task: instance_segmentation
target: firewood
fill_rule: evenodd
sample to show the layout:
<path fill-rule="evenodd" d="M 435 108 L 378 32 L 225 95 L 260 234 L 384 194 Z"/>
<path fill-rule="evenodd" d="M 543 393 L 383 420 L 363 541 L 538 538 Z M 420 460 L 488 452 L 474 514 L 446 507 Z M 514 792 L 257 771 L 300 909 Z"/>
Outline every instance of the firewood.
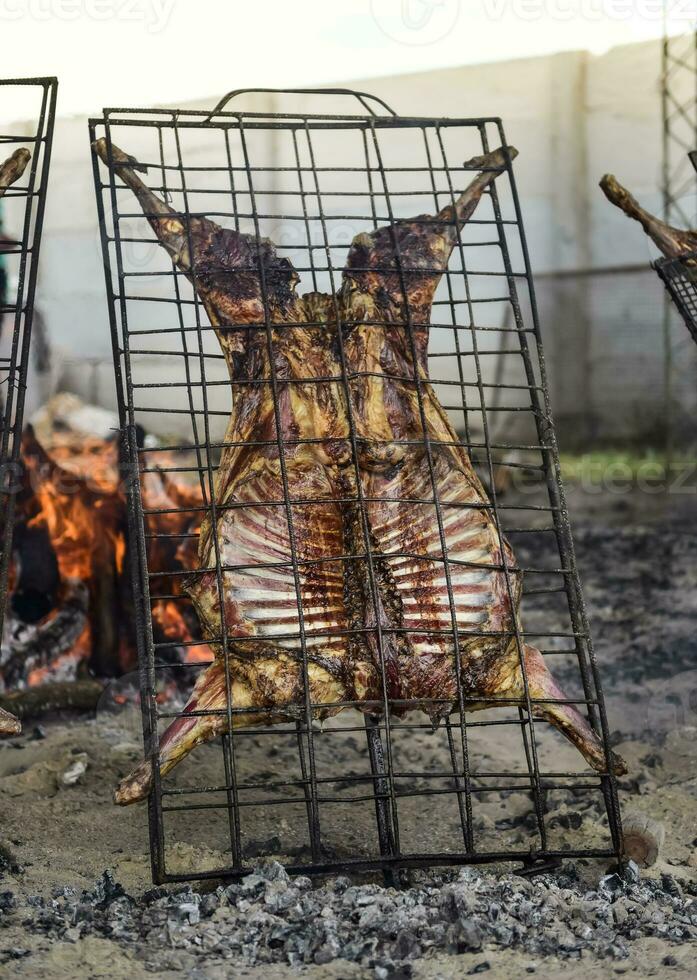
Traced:
<path fill-rule="evenodd" d="M 663 825 L 639 811 L 631 811 L 623 816 L 624 857 L 632 860 L 641 868 L 648 868 L 655 864 L 665 839 L 665 830 Z"/>
<path fill-rule="evenodd" d="M 39 717 L 50 712 L 62 710 L 87 711 L 95 711 L 104 688 L 102 683 L 93 679 L 83 679 L 69 682 L 49 683 L 6 694 L 0 696 L 0 710 L 10 711 L 23 721 Z"/>
<path fill-rule="evenodd" d="M 72 648 L 82 634 L 87 622 L 86 612 L 88 599 L 88 590 L 85 584 L 77 580 L 67 582 L 61 606 L 55 616 L 36 630 L 27 640 L 17 642 L 11 649 L 3 669 L 3 677 L 6 685 L 11 686 L 17 685 L 31 670 L 47 666 Z"/>
<path fill-rule="evenodd" d="M 126 505 L 118 440 L 90 437 L 76 426 L 89 426 L 94 414 L 75 397 L 56 397 L 43 414 L 40 440 L 32 426 L 26 426 L 22 441 L 23 476 L 17 499 L 17 521 L 13 541 L 9 610 L 16 620 L 6 632 L 0 665 L 0 678 L 7 690 L 67 679 L 70 671 L 81 677 L 80 663 L 86 662 L 90 675 L 108 679 L 133 669 L 136 661 L 135 615 L 129 577 L 130 562 L 126 538 Z M 201 487 L 179 484 L 167 470 L 174 462 L 167 452 L 148 455 L 149 472 L 142 473 L 142 497 L 147 516 L 149 568 L 167 573 L 195 566 L 195 551 L 179 550 L 201 523 Z M 177 661 L 188 659 L 188 643 L 201 637 L 195 616 L 186 614 L 191 602 L 183 597 L 178 604 L 169 603 L 157 623 L 157 642 L 177 641 L 183 645 L 164 654 Z M 179 592 L 181 583 L 176 575 L 173 582 L 163 578 L 161 590 Z"/>
<path fill-rule="evenodd" d="M 21 730 L 21 724 L 18 718 L 17 718 L 0 707 L 0 735 L 7 735 L 18 734 Z"/>

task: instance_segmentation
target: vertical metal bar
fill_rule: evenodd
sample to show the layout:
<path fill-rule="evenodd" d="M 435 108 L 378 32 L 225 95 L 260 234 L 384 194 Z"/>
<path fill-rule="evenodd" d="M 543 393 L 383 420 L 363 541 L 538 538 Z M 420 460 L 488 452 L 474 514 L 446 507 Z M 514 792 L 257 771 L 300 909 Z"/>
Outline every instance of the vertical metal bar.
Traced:
<path fill-rule="evenodd" d="M 113 226 L 118 295 L 114 291 L 103 191 L 96 154 L 91 153 L 105 278 L 121 434 L 126 446 L 129 467 L 127 491 L 129 520 L 128 541 L 134 587 L 133 599 L 136 618 L 136 633 L 141 691 L 141 713 L 143 722 L 145 755 L 152 763 L 153 789 L 148 801 L 149 826 L 153 881 L 159 884 L 165 880 L 166 870 L 158 752 L 158 728 L 155 696 L 156 684 L 147 555 L 139 474 L 139 463 L 130 361 L 127 313 L 124 297 L 124 271 L 114 170 L 110 165 L 108 189 Z M 109 163 L 113 160 L 110 120 L 106 116 L 103 122 Z M 90 145 L 95 141 L 95 129 L 90 123 Z M 121 320 L 116 317 L 117 300 Z"/>
<path fill-rule="evenodd" d="M 392 207 L 385 169 L 382 159 L 375 123 L 371 119 L 371 132 L 375 153 L 383 187 L 391 227 L 395 258 L 399 277 L 405 316 L 404 328 L 407 334 L 413 366 L 415 390 L 432 493 L 443 563 L 443 570 L 446 586 L 452 631 L 453 649 L 461 726 L 464 724 L 464 693 L 462 687 L 462 665 L 456 607 L 452 585 L 447 544 L 433 456 L 424 403 L 423 382 L 419 365 L 414 330 L 399 243 L 395 228 L 396 221 Z M 468 850 L 472 850 L 474 845 L 471 835 L 471 824 L 468 824 Z M 483 413 L 484 399 L 480 389 Z M 465 270 L 464 254 L 462 260 L 462 269 Z M 505 564 L 504 550 L 502 545 L 501 549 Z"/>
<path fill-rule="evenodd" d="M 241 834 L 235 763 L 233 754 L 234 738 L 232 707 L 233 694 L 230 666 L 230 655 L 225 608 L 225 591 L 218 537 L 218 516 L 215 481 L 211 459 L 210 416 L 206 378 L 205 355 L 197 281 L 196 261 L 191 232 L 191 214 L 178 122 L 178 113 L 174 112 L 172 121 L 177 158 L 177 169 L 181 178 L 186 227 L 188 253 L 191 258 L 190 281 L 193 289 L 195 322 L 198 347 L 205 447 L 205 463 L 212 530 L 211 538 L 215 557 L 216 583 L 220 613 L 219 620 L 226 689 L 227 733 L 228 739 L 223 741 L 223 752 L 226 777 L 231 856 L 234 867 L 240 867 L 242 860 Z"/>
<path fill-rule="evenodd" d="M 369 761 L 373 778 L 372 782 L 374 796 L 379 848 L 381 856 L 389 857 L 395 854 L 395 844 L 390 815 L 389 800 L 389 788 L 386 776 L 383 747 L 380 732 L 380 718 L 366 714 L 364 718 L 368 747 Z M 393 869 L 386 868 L 382 871 L 386 887 L 397 887 L 397 881 Z"/>
<path fill-rule="evenodd" d="M 465 847 L 470 851 L 474 850 L 474 839 L 472 801 L 467 729 L 467 717 L 461 690 L 461 683 L 458 679 L 459 705 L 459 725 L 463 764 L 462 776 L 465 788 L 465 800 L 466 826 L 464 830 Z M 466 441 L 469 449 L 472 440 L 469 425 L 469 409 L 467 403 L 465 381 L 462 362 L 463 355 L 460 346 L 459 333 L 450 271 L 446 266 L 445 273 L 448 295 L 448 303 L 452 321 L 456 360 L 460 385 Z M 440 210 L 433 166 L 433 161 L 426 130 L 424 129 L 423 134 L 436 214 Z M 462 797 L 458 793 L 458 805 L 462 810 Z M 449 719 L 448 721 L 448 739 L 452 738 Z M 442 149 L 439 130 L 437 132 L 438 142 Z M 462 275 L 466 278 L 466 271 L 463 265 Z M 449 195 L 452 200 L 452 186 Z"/>
<path fill-rule="evenodd" d="M 311 228 L 307 209 L 306 196 L 303 179 L 297 135 L 297 130 L 293 128 L 292 133 L 293 147 L 298 179 L 298 183 L 305 228 L 308 254 L 313 286 L 313 290 L 317 292 L 317 278 L 315 266 L 313 259 L 313 246 Z"/>
<path fill-rule="evenodd" d="M 305 705 L 312 802 L 312 818 L 310 828 L 311 848 L 314 860 L 319 860 L 321 853 L 321 837 L 315 760 L 312 727 L 312 706 L 302 592 L 300 581 L 293 519 L 285 457 L 285 449 L 282 432 L 282 421 L 280 416 L 278 383 L 274 355 L 274 344 L 267 283 L 262 254 L 258 258 L 258 264 L 264 314 L 264 326 L 266 334 L 271 385 L 273 394 L 276 436 L 288 531 L 295 593 L 298 611 L 298 621 L 301 647 Z M 243 120 L 239 117 L 239 130 L 249 185 L 250 199 L 256 238 L 261 241 L 261 233 L 252 173 Z"/>
<path fill-rule="evenodd" d="M 467 403 L 465 381 L 462 360 L 464 355 L 460 348 L 460 341 L 455 304 L 455 298 L 452 283 L 452 274 L 447 266 L 444 273 L 448 292 L 448 304 L 453 330 L 453 337 L 463 408 L 463 420 L 466 442 L 469 448 L 472 441 L 470 432 L 469 417 L 469 409 Z M 433 197 L 435 211 L 436 215 L 440 210 L 432 156 L 426 128 L 424 127 L 422 131 Z"/>
<path fill-rule="evenodd" d="M 452 724 L 450 718 L 446 717 L 445 724 L 450 757 L 456 791 L 460 821 L 464 845 L 467 850 L 472 850 L 472 831 L 471 792 L 469 785 L 469 769 L 467 765 L 462 766 L 467 777 L 465 782 L 462 777 L 456 751 L 452 730 Z"/>
<path fill-rule="evenodd" d="M 583 597 L 561 474 L 558 449 L 551 408 L 534 282 L 515 177 L 509 159 L 507 167 L 518 231 L 520 239 L 536 347 L 542 397 L 529 379 L 531 401 L 540 446 L 544 447 L 542 456 L 548 491 L 553 507 L 553 518 L 562 565 L 571 572 L 565 578 L 571 619 L 574 632 L 585 636 L 585 645 L 577 644 L 578 659 L 590 721 L 596 727 L 599 721 L 603 744 L 608 764 L 611 757 L 608 725 L 602 688 Z M 622 843 L 621 826 L 616 778 L 608 765 L 608 773 L 602 780 L 613 844 L 619 857 Z M 519 327 L 518 335 L 527 377 L 534 380 L 534 375 L 526 333 Z M 507 273 L 514 290 L 515 286 L 505 235 L 501 229 L 500 237 Z M 586 651 L 590 665 L 598 706 L 596 713 L 588 679 Z M 500 217 L 500 207 L 495 186 L 492 186 L 492 201 L 496 212 Z M 516 293 L 511 292 L 515 299 L 513 307 L 517 323 L 522 324 Z M 506 145 L 503 127 L 499 121 L 497 129 L 502 145 Z"/>
<path fill-rule="evenodd" d="M 7 424 L 3 429 L 0 450 L 2 460 L 7 459 L 10 436 L 12 436 L 12 452 L 17 441 L 17 419 L 21 422 L 20 404 L 23 404 L 25 383 L 22 368 L 26 369 L 38 265 L 36 261 L 35 248 L 40 245 L 40 236 L 34 235 L 31 244 L 30 239 L 35 208 L 35 195 L 39 196 L 36 219 L 42 224 L 45 201 L 45 182 L 49 171 L 45 165 L 38 195 L 35 188 L 43 149 L 44 162 L 50 155 L 50 144 L 46 144 L 43 128 L 47 110 L 48 87 L 44 85 L 37 132 L 25 141 L 33 144 L 30 170 L 26 194 L 16 297 L 11 343 L 9 380 L 5 408 Z M 55 90 L 53 96 L 54 105 L 48 123 L 52 131 L 55 108 Z"/>
<path fill-rule="evenodd" d="M 303 741 L 302 722 L 298 720 L 296 723 L 296 737 L 303 790 L 305 800 L 308 825 L 308 833 L 311 839 L 312 837 L 314 821 L 314 805 Z"/>
<path fill-rule="evenodd" d="M 384 753 L 379 730 L 367 715 L 365 720 L 370 764 L 373 775 L 382 777 L 380 783 L 373 779 L 373 789 L 375 796 L 376 815 L 380 853 L 386 855 L 394 854 L 394 837 L 391 824 L 391 801 L 389 791 L 390 787 L 384 782 Z M 373 229 L 377 229 L 378 225 L 369 150 L 366 130 L 362 127 L 361 131 L 369 198 L 372 217 Z M 388 881 L 386 872 L 386 884 L 391 885 L 392 881 Z"/>
<path fill-rule="evenodd" d="M 511 608 L 515 608 L 514 594 L 506 551 L 506 544 L 499 511 L 487 410 L 475 322 L 464 250 L 460 233 L 457 238 L 464 278 L 474 359 L 480 403 L 490 495 L 507 593 Z M 515 643 L 523 682 L 524 698 L 530 729 L 530 758 L 533 766 L 528 766 L 534 806 L 542 850 L 547 847 L 547 842 L 540 782 L 540 773 L 535 742 L 532 707 L 525 664 L 524 645 L 520 632 L 520 624 L 515 619 Z M 453 208 L 456 200 L 446 153 L 440 127 L 436 127 Z M 495 211 L 496 224 L 500 241 L 504 239 L 501 213 Z M 485 129 L 480 125 L 479 131 L 484 153 L 489 152 Z M 510 291 L 516 284 L 509 272 L 508 277 Z M 494 201 L 495 180 L 489 190 Z M 515 293 L 511 291 L 510 296 L 515 309 Z M 502 135 L 502 146 L 506 145 Z"/>
<path fill-rule="evenodd" d="M 362 484 L 362 475 L 360 471 L 358 445 L 350 385 L 351 375 L 348 370 L 344 344 L 342 312 L 339 305 L 327 226 L 309 127 L 306 120 L 305 131 L 315 189 L 315 193 L 323 236 L 337 335 L 337 348 L 341 370 L 341 381 L 344 392 L 357 500 L 365 549 L 366 562 L 375 622 L 375 630 L 380 660 L 384 718 L 387 746 L 388 769 L 387 774 L 390 802 L 392 813 L 392 831 L 396 852 L 400 850 L 398 809 L 394 790 L 391 728 L 390 723 L 390 708 L 384 657 L 383 634 L 377 599 L 377 580 L 374 567 L 369 521 Z"/>
<path fill-rule="evenodd" d="M 192 378 L 187 333 L 185 329 L 181 293 L 178 273 L 174 268 L 173 284 L 177 314 L 180 330 L 185 376 L 187 382 L 186 392 L 189 409 L 197 463 L 199 481 L 204 507 L 208 501 L 208 495 L 206 483 L 204 476 L 204 465 L 201 450 L 201 442 L 199 434 L 197 417 L 193 397 Z M 165 201 L 168 195 L 167 186 L 167 170 L 165 164 L 162 128 L 158 128 L 157 133 Z"/>

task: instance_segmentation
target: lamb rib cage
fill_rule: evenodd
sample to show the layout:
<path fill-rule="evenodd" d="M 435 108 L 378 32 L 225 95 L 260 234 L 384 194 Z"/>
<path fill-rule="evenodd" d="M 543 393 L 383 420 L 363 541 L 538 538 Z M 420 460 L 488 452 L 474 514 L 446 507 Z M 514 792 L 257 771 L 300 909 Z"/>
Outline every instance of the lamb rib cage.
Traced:
<path fill-rule="evenodd" d="M 2 635 L 6 602 L 19 469 L 19 461 L 36 285 L 56 106 L 57 78 L 0 79 L 0 97 L 3 107 L 13 107 L 19 95 L 35 94 L 33 115 L 37 122 L 32 132 L 0 132 L 0 208 L 5 207 L 4 221 L 0 228 L 0 259 L 4 259 L 6 280 L 4 298 L 0 288 L 0 409 L 2 429 L 0 441 L 0 631 Z M 0 718 L 0 732 L 5 727 Z"/>
<path fill-rule="evenodd" d="M 357 97 L 365 116 L 231 110 L 232 92 L 212 111 L 109 109 L 89 124 L 124 452 L 130 474 L 130 556 L 135 595 L 146 759 L 152 763 L 149 809 L 153 876 L 157 882 L 243 874 L 253 845 L 254 815 L 277 811 L 281 827 L 299 806 L 305 813 L 305 834 L 268 847 L 296 873 L 315 873 L 341 868 L 394 870 L 398 868 L 506 860 L 534 868 L 564 856 L 619 857 L 621 831 L 614 773 L 541 765 L 538 719 L 553 703 L 586 711 L 606 761 L 612 759 L 602 693 L 577 574 L 550 411 L 530 266 L 510 158 L 504 150 L 475 213 L 455 229 L 450 265 L 419 271 L 443 276 L 433 298 L 429 347 L 418 352 L 424 328 L 408 301 L 398 321 L 414 366 L 427 357 L 429 367 L 410 376 L 421 437 L 368 438 L 355 417 L 354 384 L 385 383 L 385 369 L 351 370 L 344 347 L 355 322 L 340 305 L 339 275 L 353 238 L 352 275 L 364 275 L 366 233 L 409 218 L 414 234 L 434 221 L 423 216 L 451 208 L 496 146 L 507 147 L 500 119 L 402 118 L 367 94 L 327 89 L 312 96 Z M 137 425 L 164 435 L 164 445 L 200 483 L 200 505 L 188 502 L 175 512 L 190 519 L 177 554 L 189 555 L 200 526 L 217 529 L 228 514 L 281 509 L 287 516 L 290 558 L 274 565 L 292 570 L 296 596 L 287 633 L 272 636 L 302 680 L 298 709 L 266 707 L 191 701 L 187 713 L 157 707 L 158 683 L 181 665 L 162 660 L 175 644 L 154 642 L 152 608 L 159 603 L 186 603 L 206 574 L 217 596 L 217 628 L 203 635 L 213 648 L 238 651 L 219 660 L 221 690 L 230 691 L 232 659 L 241 668 L 243 643 L 231 636 L 222 582 L 244 564 L 221 559 L 219 531 L 212 530 L 208 569 L 190 562 L 166 575 L 151 572 L 148 554 L 154 538 L 141 492 L 151 450 L 138 441 Z M 489 497 L 459 505 L 485 515 L 495 530 L 499 557 L 484 564 L 496 570 L 513 605 L 524 572 L 523 617 L 533 620 L 536 601 L 564 627 L 522 629 L 517 614 L 490 634 L 516 649 L 523 689 L 477 721 L 470 711 L 495 702 L 463 687 L 460 665 L 466 645 L 482 629 L 461 627 L 450 572 L 458 567 L 448 543 L 435 468 L 448 445 L 466 450 L 488 486 Z M 265 338 L 270 373 L 254 380 L 220 374 L 221 355 L 198 292 L 201 269 L 191 228 L 204 216 L 253 240 L 273 239 L 280 255 L 268 260 L 259 246 L 248 270 L 261 287 L 263 315 L 218 331 Z M 320 730 L 314 722 L 324 702 L 313 700 L 308 679 L 318 636 L 302 578 L 325 563 L 365 567 L 366 613 L 373 608 L 373 621 L 325 630 L 328 639 L 376 646 L 381 695 L 331 700 L 330 709 L 361 708 L 365 719 L 339 714 Z M 382 613 L 386 559 L 423 560 L 427 557 L 376 549 L 369 508 L 381 502 L 432 509 L 451 627 L 400 625 Z M 455 696 L 399 697 L 386 671 L 388 644 L 420 634 L 451 644 Z M 161 722 L 183 719 L 212 725 L 221 736 L 220 778 L 215 784 L 159 773 Z M 216 499 L 214 485 L 221 453 L 263 451 L 276 447 L 282 493 L 259 500 Z M 562 790 L 599 797 L 608 826 L 602 845 L 561 849 L 551 839 L 545 796 Z M 355 511 L 364 544 L 322 557 L 299 555 L 292 531 L 303 508 L 319 504 Z M 283 432 L 282 401 L 291 387 L 316 392 L 333 385 L 345 392 L 347 431 L 332 437 Z M 370 496 L 359 473 L 360 453 L 421 452 L 430 475 L 425 496 Z M 295 449 L 318 445 L 349 445 L 353 488 L 296 496 L 286 468 Z M 478 841 L 476 800 L 484 793 L 528 795 L 535 840 L 516 848 Z M 278 378 L 274 360 L 285 331 L 334 329 L 339 375 Z M 227 860 L 210 868 L 172 869 L 169 849 L 190 817 L 225 829 Z M 270 389 L 274 423 L 268 433 L 253 432 L 248 440 L 220 430 L 231 411 L 223 396 L 255 387 Z M 544 659 L 567 660 L 575 697 L 532 695 L 524 657 L 530 642 L 544 643 Z M 326 305 L 302 321 L 280 322 L 273 312 L 267 276 L 289 277 L 299 274 L 302 296 L 328 294 Z M 296 772 L 260 780 L 245 773 L 249 743 L 272 739 L 275 748 L 294 739 Z M 374 807 L 372 839 L 346 851 L 326 830 L 322 815 L 335 804 L 360 819 L 359 806 Z M 423 772 L 407 765 L 404 746 L 433 728 L 409 708 L 429 709 L 447 766 Z M 501 503 L 496 483 L 500 473 L 538 473 L 543 480 L 546 502 Z M 451 807 L 458 838 L 410 845 L 414 816 L 436 815 Z M 516 756 L 510 767 L 482 765 L 472 752 L 482 738 L 514 740 Z M 393 230 L 390 268 L 371 267 L 406 300 L 410 275 Z M 367 748 L 348 763 L 367 767 L 365 772 L 339 771 L 328 746 L 343 738 L 352 747 L 359 732 L 366 732 Z M 424 404 L 430 390 L 441 402 L 454 443 L 427 434 Z M 503 530 L 518 552 L 536 555 L 517 565 L 503 538 Z M 468 269 L 467 254 L 473 247 L 485 268 Z M 382 337 L 391 321 L 366 320 Z M 193 652 L 205 644 L 194 636 L 181 646 Z M 188 438 L 168 434 L 184 419 Z M 176 357 L 183 362 L 177 380 L 171 380 Z M 327 163 L 328 140 L 340 147 Z M 506 364 L 492 375 L 491 362 Z M 217 762 L 211 745 L 205 760 Z"/>

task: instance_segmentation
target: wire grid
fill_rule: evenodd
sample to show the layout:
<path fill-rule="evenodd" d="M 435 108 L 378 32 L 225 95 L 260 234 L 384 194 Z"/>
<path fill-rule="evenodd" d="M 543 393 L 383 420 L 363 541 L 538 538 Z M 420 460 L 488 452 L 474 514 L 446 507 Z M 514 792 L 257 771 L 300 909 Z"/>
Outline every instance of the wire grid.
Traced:
<path fill-rule="evenodd" d="M 665 258 L 659 259 L 654 263 L 654 267 L 665 286 L 667 291 L 679 312 L 693 340 L 697 343 L 697 253 L 673 259 Z"/>
<path fill-rule="evenodd" d="M 227 733 L 213 745 L 196 749 L 171 775 L 159 776 L 158 737 L 179 712 L 158 704 L 158 694 L 183 664 L 171 662 L 172 642 L 158 642 L 151 611 L 156 602 L 186 603 L 176 585 L 189 572 L 152 573 L 147 555 L 161 534 L 152 530 L 144 483 L 152 470 L 200 482 L 202 505 L 186 510 L 194 526 L 204 512 L 216 521 L 215 478 L 235 390 L 194 286 L 157 244 L 129 189 L 94 157 L 94 170 L 124 448 L 130 472 L 131 557 L 138 626 L 145 755 L 155 762 L 149 809 L 153 876 L 157 882 L 244 874 L 251 857 L 265 852 L 283 860 L 291 872 L 313 873 L 337 869 L 384 869 L 506 860 L 532 867 L 567 856 L 619 857 L 621 832 L 614 776 L 592 772 L 534 716 L 528 686 L 520 703 L 475 714 L 459 679 L 455 711 L 437 728 L 415 711 L 422 701 L 398 702 L 388 696 L 382 660 L 384 698 L 372 704 L 341 701 L 342 712 L 319 727 L 307 685 L 308 637 L 312 632 L 298 583 L 298 561 L 293 549 L 293 520 L 303 500 L 290 497 L 284 452 L 293 442 L 280 426 L 278 380 L 270 370 L 277 431 L 259 447 L 276 440 L 284 483 L 284 499 L 266 503 L 282 507 L 287 517 L 297 606 L 297 628 L 281 638 L 296 643 L 306 691 L 296 720 L 232 728 L 249 711 L 226 700 Z M 299 291 L 324 290 L 335 298 L 348 248 L 354 235 L 414 214 L 433 213 L 454 200 L 478 168 L 461 162 L 506 143 L 500 119 L 403 118 L 359 92 L 363 115 L 232 111 L 226 97 L 213 112 L 106 109 L 102 118 L 90 120 L 90 140 L 106 137 L 109 158 L 117 145 L 147 168 L 146 184 L 183 217 L 205 215 L 222 225 L 273 239 L 300 275 Z M 511 161 L 462 230 L 434 300 L 429 343 L 430 379 L 460 439 L 489 489 L 484 503 L 519 558 L 516 570 L 502 561 L 509 594 L 514 573 L 524 572 L 523 629 L 515 625 L 517 648 L 534 641 L 564 677 L 570 701 L 587 714 L 609 753 L 607 720 L 574 557 L 550 412 L 532 279 Z M 549 802 L 555 793 L 600 807 L 606 828 L 592 847 L 559 842 Z M 503 810 L 525 799 L 526 840 L 502 843 L 504 821 L 487 828 L 479 803 L 495 799 Z M 499 498 L 500 474 L 533 480 L 533 490 Z M 459 667 L 461 628 L 455 620 L 447 557 L 442 563 L 449 594 L 454 658 Z M 446 556 L 442 513 L 434 480 L 434 516 Z M 184 843 L 199 848 L 194 869 L 179 860 Z M 157 450 L 141 443 L 140 426 L 161 436 Z M 352 467 L 359 457 L 355 421 L 349 418 Z M 220 599 L 224 571 L 215 542 L 215 577 Z M 249 325 L 274 342 L 267 302 L 266 323 Z M 228 642 L 226 618 L 221 613 L 218 643 Z M 341 383 L 346 387 L 348 375 L 340 339 Z M 365 520 L 365 500 L 359 478 L 356 501 Z M 370 542 L 361 557 L 373 575 Z M 508 746 L 507 765 L 497 759 L 498 747 Z M 374 630 L 382 654 L 383 637 L 378 617 Z M 425 746 L 434 748 L 428 763 L 418 756 Z M 432 467 L 433 442 L 425 438 L 426 452 Z M 182 646 L 201 650 L 201 636 Z M 178 536 L 196 542 L 197 531 Z"/>
<path fill-rule="evenodd" d="M 3 233 L 0 250 L 6 277 L 6 297 L 0 309 L 1 344 L 0 381 L 2 428 L 0 444 L 0 463 L 2 475 L 2 491 L 0 495 L 0 635 L 4 616 L 15 509 L 15 501 L 35 293 L 56 106 L 57 79 L 47 78 L 0 79 L 0 102 L 4 112 L 11 112 L 21 97 L 25 107 L 28 94 L 33 104 L 34 124 L 29 132 L 0 132 L 0 164 L 22 147 L 30 151 L 31 159 L 22 177 L 7 190 L 0 203 L 3 217 Z"/>

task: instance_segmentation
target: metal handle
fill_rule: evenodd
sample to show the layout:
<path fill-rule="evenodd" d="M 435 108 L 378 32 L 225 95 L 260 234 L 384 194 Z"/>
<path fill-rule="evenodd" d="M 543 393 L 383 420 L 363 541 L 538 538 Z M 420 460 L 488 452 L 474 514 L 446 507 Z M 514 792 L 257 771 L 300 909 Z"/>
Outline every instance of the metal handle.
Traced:
<path fill-rule="evenodd" d="M 206 121 L 210 121 L 212 117 L 221 112 L 228 102 L 241 95 L 248 94 L 269 93 L 280 94 L 327 95 L 346 95 L 356 98 L 371 116 L 376 116 L 377 114 L 367 100 L 371 100 L 385 109 L 392 116 L 398 115 L 388 104 L 378 97 L 365 92 L 344 88 L 293 88 L 289 89 L 273 88 L 246 88 L 229 91 L 217 104 L 208 116 Z"/>

